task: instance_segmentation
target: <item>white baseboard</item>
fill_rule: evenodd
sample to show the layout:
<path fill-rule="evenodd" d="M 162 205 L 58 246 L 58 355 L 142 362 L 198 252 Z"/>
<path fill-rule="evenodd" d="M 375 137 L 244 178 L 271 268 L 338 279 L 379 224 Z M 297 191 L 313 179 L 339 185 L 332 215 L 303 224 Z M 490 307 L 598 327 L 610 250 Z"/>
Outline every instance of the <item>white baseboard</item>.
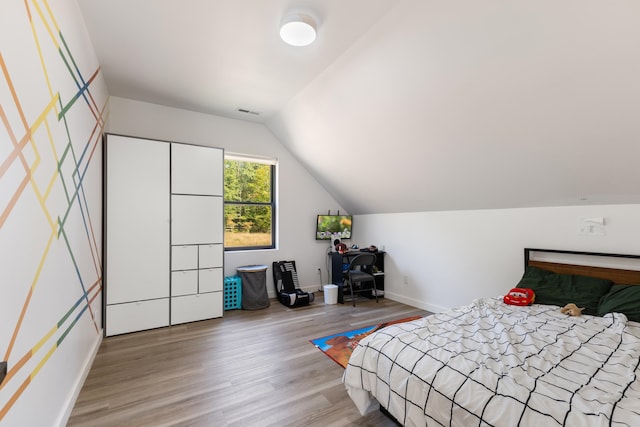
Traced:
<path fill-rule="evenodd" d="M 67 398 L 60 415 L 55 425 L 59 427 L 65 427 L 73 410 L 74 406 L 86 379 L 89 373 L 99 349 L 103 338 L 102 330 L 100 330 L 94 343 L 92 351 L 85 360 L 85 362 L 71 392 Z"/>
<path fill-rule="evenodd" d="M 416 300 L 412 298 L 408 298 L 402 295 L 395 293 L 385 291 L 385 298 L 387 298 L 399 302 L 434 313 L 439 313 L 447 310 L 450 308 L 437 305 L 422 301 Z"/>
<path fill-rule="evenodd" d="M 385 290 L 384 293 L 384 297 L 407 305 L 425 310 L 434 313 L 440 313 L 448 310 L 451 308 L 437 305 L 422 301 L 415 300 L 415 299 L 406 297 L 400 294 L 390 292 Z M 314 293 L 318 292 L 323 293 L 323 285 L 313 285 L 309 286 L 301 286 L 300 289 L 307 292 Z M 270 298 L 278 298 L 275 294 L 268 293 Z M 322 298 L 321 294 L 319 298 Z"/>

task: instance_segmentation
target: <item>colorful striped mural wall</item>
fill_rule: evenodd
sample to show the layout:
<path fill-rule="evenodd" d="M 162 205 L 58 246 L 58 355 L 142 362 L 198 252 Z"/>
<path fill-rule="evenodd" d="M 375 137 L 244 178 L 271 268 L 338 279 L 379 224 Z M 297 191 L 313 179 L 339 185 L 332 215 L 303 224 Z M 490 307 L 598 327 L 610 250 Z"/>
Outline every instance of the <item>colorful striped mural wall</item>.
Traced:
<path fill-rule="evenodd" d="M 7 373 L 0 386 L 0 425 L 52 425 L 63 422 L 77 388 L 101 337 L 102 262 L 101 239 L 102 216 L 101 171 L 101 139 L 108 113 L 108 94 L 76 1 L 5 0 L 0 5 L 0 361 L 7 362 Z"/>

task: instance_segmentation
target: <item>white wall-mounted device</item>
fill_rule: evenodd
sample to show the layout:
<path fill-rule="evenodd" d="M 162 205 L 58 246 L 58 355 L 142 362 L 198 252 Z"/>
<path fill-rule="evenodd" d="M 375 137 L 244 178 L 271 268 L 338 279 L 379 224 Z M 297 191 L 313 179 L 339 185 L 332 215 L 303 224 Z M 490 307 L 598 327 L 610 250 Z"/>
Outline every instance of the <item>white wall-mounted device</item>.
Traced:
<path fill-rule="evenodd" d="M 601 236 L 605 235 L 605 227 L 606 223 L 604 217 L 581 217 L 578 221 L 578 234 L 582 235 Z"/>

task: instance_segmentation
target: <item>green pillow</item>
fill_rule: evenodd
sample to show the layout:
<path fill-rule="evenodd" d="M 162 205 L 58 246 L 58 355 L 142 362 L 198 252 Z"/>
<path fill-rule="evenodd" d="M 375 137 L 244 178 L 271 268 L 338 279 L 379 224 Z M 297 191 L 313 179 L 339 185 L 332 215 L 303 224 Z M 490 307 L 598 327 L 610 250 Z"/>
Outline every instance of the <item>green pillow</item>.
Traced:
<path fill-rule="evenodd" d="M 555 273 L 535 267 L 528 267 L 525 272 L 517 287 L 526 288 L 531 288 L 535 293 L 535 303 L 541 304 L 556 305 L 562 307 L 569 303 L 574 303 L 580 308 L 585 307 L 583 314 L 597 315 L 599 301 L 611 288 L 612 282 L 608 280 L 577 275 Z"/>
<path fill-rule="evenodd" d="M 614 285 L 607 294 L 602 297 L 598 306 L 598 315 L 602 316 L 611 312 L 617 312 L 625 314 L 630 321 L 640 322 L 640 285 Z"/>

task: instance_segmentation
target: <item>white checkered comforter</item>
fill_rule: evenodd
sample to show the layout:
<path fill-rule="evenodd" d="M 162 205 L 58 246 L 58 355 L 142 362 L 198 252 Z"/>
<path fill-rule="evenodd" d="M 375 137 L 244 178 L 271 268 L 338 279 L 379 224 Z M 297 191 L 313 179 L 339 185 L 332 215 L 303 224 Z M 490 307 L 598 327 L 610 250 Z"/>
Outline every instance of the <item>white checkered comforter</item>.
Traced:
<path fill-rule="evenodd" d="M 595 426 L 640 426 L 640 323 L 628 322 L 624 315 L 615 313 L 600 317 L 591 316 L 569 317 L 560 313 L 558 307 L 535 304 L 529 307 L 507 306 L 499 299 L 481 299 L 470 305 L 411 322 L 392 325 L 369 336 L 361 341 L 351 357 L 343 378 L 349 394 L 363 414 L 376 400 L 405 426 L 529 426 L 542 427 L 560 425 L 572 427 Z"/>

